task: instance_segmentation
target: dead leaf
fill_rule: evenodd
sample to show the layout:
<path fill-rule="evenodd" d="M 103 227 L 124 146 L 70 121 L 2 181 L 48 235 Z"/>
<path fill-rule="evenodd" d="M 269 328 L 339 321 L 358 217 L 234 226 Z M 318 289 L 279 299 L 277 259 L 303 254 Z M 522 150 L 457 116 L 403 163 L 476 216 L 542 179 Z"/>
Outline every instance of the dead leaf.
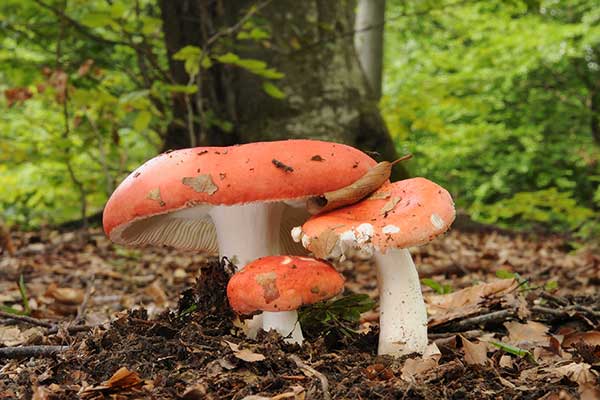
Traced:
<path fill-rule="evenodd" d="M 441 353 L 435 344 L 433 343 L 427 347 L 422 357 L 413 359 L 407 359 L 401 369 L 401 379 L 407 382 L 414 383 L 418 377 L 438 366 L 438 363 L 441 357 Z"/>
<path fill-rule="evenodd" d="M 255 353 L 248 349 L 240 349 L 240 346 L 238 344 L 228 341 L 224 341 L 230 348 L 233 352 L 234 356 L 244 361 L 253 362 L 262 361 L 266 359 L 264 355 L 257 353 Z"/>
<path fill-rule="evenodd" d="M 250 395 L 246 396 L 241 400 L 278 400 L 285 399 L 304 400 L 306 394 L 305 390 L 302 386 L 297 385 L 289 387 L 292 391 L 282 393 L 271 397 L 256 395 Z"/>
<path fill-rule="evenodd" d="M 238 351 L 233 353 L 235 357 L 247 362 L 253 362 L 262 361 L 266 359 L 264 355 L 257 353 L 250 351 L 252 350 L 246 349 L 242 349 Z"/>
<path fill-rule="evenodd" d="M 90 59 L 88 59 L 84 61 L 84 62 L 79 68 L 77 72 L 77 75 L 80 77 L 84 76 L 87 74 L 94 63 L 94 60 Z"/>
<path fill-rule="evenodd" d="M 549 369 L 549 372 L 554 375 L 560 377 L 566 377 L 570 380 L 581 385 L 594 383 L 596 380 L 596 375 L 592 372 L 590 364 L 584 363 L 571 363 L 564 366 Z"/>
<path fill-rule="evenodd" d="M 159 307 L 164 305 L 168 299 L 166 294 L 162 288 L 160 282 L 157 279 L 144 289 L 144 292 L 154 300 L 154 301 Z"/>
<path fill-rule="evenodd" d="M 211 195 L 218 191 L 218 187 L 214 183 L 210 174 L 203 174 L 195 177 L 185 177 L 182 179 L 182 183 L 187 186 L 191 187 L 195 191 L 201 193 L 206 193 Z"/>
<path fill-rule="evenodd" d="M 114 373 L 108 380 L 102 383 L 104 385 L 110 388 L 127 388 L 138 385 L 143 382 L 137 373 L 129 370 L 125 367 L 122 367 Z"/>
<path fill-rule="evenodd" d="M 81 393 L 83 398 L 87 398 L 91 396 L 93 392 L 109 390 L 123 390 L 142 386 L 144 382 L 137 373 L 129 370 L 125 367 L 121 367 L 106 381 L 97 386 L 85 388 Z"/>
<path fill-rule="evenodd" d="M 548 346 L 550 342 L 550 336 L 547 335 L 548 327 L 544 324 L 533 321 L 529 321 L 524 324 L 514 321 L 505 322 L 504 325 L 508 331 L 509 335 L 507 338 L 507 342 L 512 345 L 521 348 L 531 348 L 535 346 Z"/>
<path fill-rule="evenodd" d="M 0 326 L 0 344 L 9 347 L 29 343 L 37 337 L 43 337 L 43 330 L 39 327 L 34 327 L 22 330 L 15 326 Z"/>
<path fill-rule="evenodd" d="M 562 342 L 562 347 L 567 348 L 578 342 L 583 342 L 588 345 L 593 346 L 600 346 L 600 331 L 589 331 L 587 332 L 573 332 L 566 335 L 565 336 Z"/>
<path fill-rule="evenodd" d="M 363 199 L 383 185 L 390 177 L 393 163 L 384 161 L 377 164 L 366 172 L 363 176 L 351 184 L 335 191 L 327 192 L 320 196 L 314 196 L 307 199 L 306 206 L 309 213 L 314 215 L 355 203 Z"/>
<path fill-rule="evenodd" d="M 487 344 L 484 342 L 473 343 L 461 335 L 461 338 L 465 355 L 465 360 L 467 364 L 474 365 L 486 365 L 489 360 L 487 356 Z"/>
<path fill-rule="evenodd" d="M 380 213 L 381 215 L 385 215 L 394 209 L 396 205 L 400 202 L 402 198 L 400 197 L 393 197 L 381 208 Z"/>
<path fill-rule="evenodd" d="M 449 294 L 441 295 L 430 295 L 425 297 L 428 314 L 431 316 L 428 323 L 430 328 L 456 319 L 479 313 L 484 302 L 487 305 L 499 303 L 504 296 L 517 288 L 518 284 L 515 280 L 503 279 L 466 288 Z"/>
<path fill-rule="evenodd" d="M 54 282 L 47 289 L 44 296 L 50 297 L 60 303 L 68 305 L 77 305 L 81 304 L 84 298 L 84 291 L 81 289 L 64 287 L 62 288 L 58 287 Z"/>
<path fill-rule="evenodd" d="M 331 253 L 338 242 L 339 236 L 334 230 L 329 228 L 323 231 L 319 236 L 315 238 L 311 238 L 309 245 L 309 250 L 318 258 L 327 258 Z"/>
<path fill-rule="evenodd" d="M 512 368 L 514 364 L 511 356 L 505 354 L 501 356 L 499 362 L 499 366 L 503 368 Z"/>

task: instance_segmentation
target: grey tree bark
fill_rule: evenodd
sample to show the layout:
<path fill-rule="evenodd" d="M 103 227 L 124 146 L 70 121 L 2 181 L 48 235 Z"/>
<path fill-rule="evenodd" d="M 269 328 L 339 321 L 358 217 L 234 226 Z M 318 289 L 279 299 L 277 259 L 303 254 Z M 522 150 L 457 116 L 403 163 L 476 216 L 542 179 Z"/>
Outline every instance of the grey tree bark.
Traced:
<path fill-rule="evenodd" d="M 366 80 L 356 55 L 353 43 L 356 1 L 306 0 L 278 0 L 271 2 L 261 10 L 258 17 L 271 34 L 270 39 L 258 41 L 246 40 L 230 40 L 226 47 L 215 46 L 211 51 L 231 51 L 241 57 L 263 60 L 270 66 L 285 74 L 284 78 L 274 83 L 287 95 L 283 100 L 272 98 L 262 90 L 264 79 L 240 68 L 218 63 L 204 74 L 202 84 L 204 114 L 209 110 L 218 119 L 233 122 L 233 132 L 224 132 L 216 126 L 205 127 L 206 139 L 201 145 L 218 145 L 293 138 L 309 138 L 336 141 L 379 153 L 382 159 L 393 160 L 396 156 L 395 148 L 377 107 L 377 99 Z M 160 0 L 166 44 L 169 56 L 186 45 L 202 46 L 209 38 L 221 29 L 235 25 L 246 10 L 257 2 L 246 0 L 203 1 L 199 0 Z M 175 123 L 169 128 L 165 148 L 189 147 L 185 126 L 180 122 L 185 120 L 185 107 L 180 97 L 174 100 Z M 170 60 L 170 68 L 177 83 L 186 84 L 188 79 L 180 62 Z M 396 168 L 394 178 L 407 176 L 401 168 Z"/>
<path fill-rule="evenodd" d="M 354 38 L 354 42 L 358 57 L 366 78 L 375 98 L 379 99 L 381 97 L 382 87 L 383 44 L 385 9 L 386 4 L 386 0 L 358 0 L 358 5 L 356 15 L 355 27 L 356 33 Z"/>

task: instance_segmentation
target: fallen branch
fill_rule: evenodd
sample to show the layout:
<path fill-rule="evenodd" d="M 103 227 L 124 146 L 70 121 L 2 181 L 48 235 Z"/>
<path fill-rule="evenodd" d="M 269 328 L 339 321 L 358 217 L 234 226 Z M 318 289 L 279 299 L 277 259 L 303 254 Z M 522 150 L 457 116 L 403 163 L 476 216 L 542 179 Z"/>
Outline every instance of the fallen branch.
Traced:
<path fill-rule="evenodd" d="M 550 315 L 558 317 L 571 317 L 577 313 L 596 318 L 600 318 L 600 311 L 596 311 L 588 307 L 583 306 L 579 305 L 572 305 L 557 309 L 541 306 L 532 306 L 531 311 L 543 314 Z"/>
<path fill-rule="evenodd" d="M 0 348 L 0 358 L 12 358 L 35 357 L 44 357 L 52 355 L 68 350 L 70 346 L 62 346 L 40 345 L 35 345 L 33 346 L 22 346 L 8 347 Z"/>
<path fill-rule="evenodd" d="M 315 376 L 320 380 L 321 385 L 323 393 L 323 398 L 326 400 L 331 400 L 331 396 L 329 392 L 329 384 L 328 380 L 326 376 L 315 369 L 307 365 L 296 355 L 293 354 L 288 357 L 298 366 L 296 367 L 300 368 L 306 375 L 306 372 Z"/>
<path fill-rule="evenodd" d="M 4 323 L 13 324 L 20 322 L 22 322 L 36 326 L 40 326 L 46 328 L 45 335 L 57 334 L 61 327 L 58 324 L 45 321 L 35 318 L 22 315 L 7 313 L 9 312 L 0 311 L 0 317 L 5 318 Z M 71 325 L 64 328 L 67 332 L 72 333 L 82 332 L 91 330 L 100 325 Z"/>
<path fill-rule="evenodd" d="M 8 312 L 0 311 L 0 317 L 9 319 L 21 322 L 24 322 L 32 325 L 41 326 L 46 328 L 50 328 L 54 327 L 54 324 L 34 318 L 22 315 L 9 313 Z"/>
<path fill-rule="evenodd" d="M 504 310 L 501 310 L 479 315 L 461 320 L 453 322 L 447 325 L 445 330 L 456 333 L 466 331 L 484 324 L 493 322 L 496 323 L 504 322 L 512 317 L 517 314 L 517 310 L 508 309 Z"/>

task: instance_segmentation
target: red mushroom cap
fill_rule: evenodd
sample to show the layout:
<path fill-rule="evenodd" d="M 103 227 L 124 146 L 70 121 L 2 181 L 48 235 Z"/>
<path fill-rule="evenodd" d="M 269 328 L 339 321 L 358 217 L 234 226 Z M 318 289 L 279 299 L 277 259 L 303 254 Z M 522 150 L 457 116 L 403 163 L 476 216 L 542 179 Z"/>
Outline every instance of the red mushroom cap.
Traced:
<path fill-rule="evenodd" d="M 348 231 L 354 230 L 361 225 L 369 223 L 372 227 L 372 235 L 367 242 L 372 244 L 381 251 L 391 248 L 404 248 L 426 243 L 447 230 L 455 218 L 454 203 L 449 193 L 442 187 L 424 178 L 413 178 L 384 185 L 361 202 L 320 215 L 312 217 L 302 227 L 302 232 L 309 237 L 308 249 L 314 252 L 317 247 L 322 248 L 324 243 L 319 243 L 320 239 L 333 243 L 330 237 L 320 236 L 326 233 L 333 232 L 338 235 Z M 314 254 L 325 257 L 321 250 Z"/>
<path fill-rule="evenodd" d="M 227 289 L 227 293 L 230 305 L 238 314 L 250 314 L 256 311 L 270 311 L 274 312 L 295 310 L 303 305 L 311 304 L 331 298 L 343 291 L 344 279 L 328 262 L 307 257 L 285 256 L 268 256 L 256 260 L 247 265 L 230 279 Z"/>
<path fill-rule="evenodd" d="M 341 144 L 312 140 L 290 140 L 286 141 L 262 142 L 226 147 L 202 147 L 166 152 L 150 160 L 131 173 L 118 187 L 107 202 L 103 217 L 104 230 L 113 241 L 126 244 L 135 240 L 121 237 L 122 231 L 134 222 L 204 204 L 215 205 L 231 205 L 265 201 L 277 201 L 299 199 L 309 196 L 317 195 L 349 185 L 363 175 L 375 164 L 374 160 L 360 150 Z M 133 238 L 143 227 L 137 227 L 129 233 Z M 187 226 L 186 229 L 202 230 L 206 228 Z"/>

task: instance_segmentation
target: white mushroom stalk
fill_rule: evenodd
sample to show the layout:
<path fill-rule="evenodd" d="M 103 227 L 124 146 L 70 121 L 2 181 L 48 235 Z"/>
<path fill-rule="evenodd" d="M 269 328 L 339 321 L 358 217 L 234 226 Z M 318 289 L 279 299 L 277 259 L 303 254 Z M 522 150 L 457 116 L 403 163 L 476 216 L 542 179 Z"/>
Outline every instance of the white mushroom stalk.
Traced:
<path fill-rule="evenodd" d="M 384 254 L 371 243 L 374 232 L 372 224 L 364 223 L 353 229 L 340 233 L 337 242 L 330 250 L 328 257 L 333 258 L 344 258 L 349 249 L 357 249 L 361 255 L 368 256 L 373 255 L 376 263 L 380 301 L 380 329 L 378 354 L 398 356 L 413 353 L 423 354 L 428 344 L 427 329 L 427 313 L 421 290 L 418 274 L 409 251 L 405 249 L 388 249 Z M 311 239 L 294 228 L 292 236 L 297 240 L 301 241 L 308 249 Z M 386 226 L 383 230 L 393 230 L 396 226 Z"/>
<path fill-rule="evenodd" d="M 216 230 L 219 246 L 219 257 L 227 256 L 237 266 L 238 270 L 252 261 L 261 257 L 280 254 L 279 229 L 285 205 L 280 202 L 263 202 L 231 206 L 214 206 L 209 213 Z M 247 321 L 248 336 L 254 339 L 261 328 L 266 331 L 275 330 L 283 336 L 286 342 L 302 344 L 303 337 L 296 310 L 280 312 L 264 312 Z"/>
<path fill-rule="evenodd" d="M 415 352 L 423 354 L 428 344 L 427 329 L 427 313 L 421 290 L 418 274 L 410 252 L 406 249 L 389 249 L 386 253 L 376 252 L 375 257 L 379 290 L 380 324 L 380 330 L 378 350 L 378 354 L 387 354 L 398 356 Z"/>

